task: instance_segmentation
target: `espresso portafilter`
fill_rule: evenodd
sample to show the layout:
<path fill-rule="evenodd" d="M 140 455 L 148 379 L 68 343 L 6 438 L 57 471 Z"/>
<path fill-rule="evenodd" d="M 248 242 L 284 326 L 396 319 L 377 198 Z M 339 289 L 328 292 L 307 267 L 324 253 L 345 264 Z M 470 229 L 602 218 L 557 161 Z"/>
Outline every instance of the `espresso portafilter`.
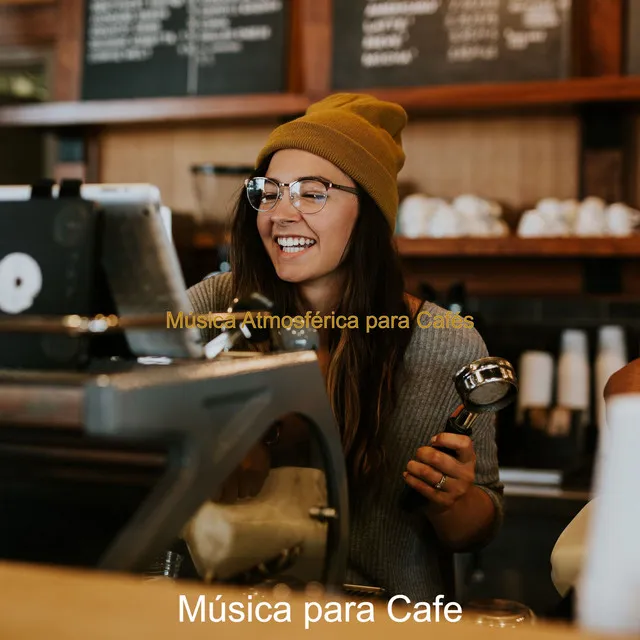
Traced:
<path fill-rule="evenodd" d="M 518 387 L 516 374 L 512 365 L 506 359 L 495 357 L 486 357 L 474 361 L 461 369 L 453 376 L 453 382 L 462 403 L 448 417 L 444 432 L 467 436 L 471 437 L 473 424 L 481 414 L 498 412 L 513 402 L 517 394 Z M 411 487 L 406 486 L 401 497 L 401 507 L 406 510 L 412 510 L 424 505 L 426 499 Z M 436 446 L 435 448 L 451 456 L 457 456 L 454 450 Z"/>

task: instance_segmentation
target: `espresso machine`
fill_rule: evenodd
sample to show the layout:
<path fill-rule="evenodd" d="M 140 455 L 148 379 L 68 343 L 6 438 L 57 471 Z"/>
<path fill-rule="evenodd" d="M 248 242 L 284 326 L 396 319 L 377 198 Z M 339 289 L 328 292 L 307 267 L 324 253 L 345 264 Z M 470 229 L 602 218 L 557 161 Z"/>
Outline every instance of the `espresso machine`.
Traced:
<path fill-rule="evenodd" d="M 315 353 L 309 340 L 247 331 L 232 332 L 205 346 L 197 329 L 167 328 L 167 311 L 186 312 L 189 305 L 175 252 L 160 220 L 159 208 L 140 193 L 114 198 L 114 188 L 97 189 L 68 184 L 62 189 L 33 188 L 30 199 L 12 199 L 17 190 L 0 196 L 0 217 L 8 226 L 0 241 L 3 276 L 0 288 L 0 500 L 3 523 L 0 546 L 3 559 L 148 574 L 157 561 L 174 553 L 177 542 L 190 544 L 197 564 L 202 535 L 200 512 L 223 483 L 283 416 L 294 415 L 305 424 L 312 444 L 308 467 L 296 471 L 302 482 L 313 485 L 315 492 L 293 496 L 287 505 L 290 527 L 298 533 L 283 540 L 277 517 L 264 524 L 260 538 L 266 549 L 250 559 L 243 549 L 219 544 L 215 570 L 207 568 L 208 579 L 232 582 L 259 567 L 261 580 L 290 571 L 297 582 L 320 582 L 330 589 L 344 584 L 349 532 L 346 474 L 341 444 Z M 237 540 L 255 513 L 270 507 L 286 469 L 276 470 L 254 502 L 231 506 L 216 515 L 218 523 Z M 264 299 L 256 295 L 219 315 L 236 318 L 264 310 Z M 257 351 L 233 350 L 238 339 L 268 347 Z M 85 198 L 87 191 L 99 194 L 93 202 Z M 36 240 L 32 232 L 36 222 L 41 230 Z"/>

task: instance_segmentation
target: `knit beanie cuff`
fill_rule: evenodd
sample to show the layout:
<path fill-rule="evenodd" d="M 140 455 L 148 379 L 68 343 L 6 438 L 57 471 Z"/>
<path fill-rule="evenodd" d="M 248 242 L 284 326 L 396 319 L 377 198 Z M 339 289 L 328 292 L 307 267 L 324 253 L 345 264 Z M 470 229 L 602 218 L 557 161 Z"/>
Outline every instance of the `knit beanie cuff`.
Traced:
<path fill-rule="evenodd" d="M 293 121 L 278 128 L 278 136 L 267 144 L 258 157 L 258 165 L 271 154 L 283 149 L 295 149 L 309 152 L 331 162 L 364 188 L 378 205 L 393 230 L 398 208 L 398 193 L 396 180 L 370 151 L 340 131 L 322 124 L 300 121 Z"/>

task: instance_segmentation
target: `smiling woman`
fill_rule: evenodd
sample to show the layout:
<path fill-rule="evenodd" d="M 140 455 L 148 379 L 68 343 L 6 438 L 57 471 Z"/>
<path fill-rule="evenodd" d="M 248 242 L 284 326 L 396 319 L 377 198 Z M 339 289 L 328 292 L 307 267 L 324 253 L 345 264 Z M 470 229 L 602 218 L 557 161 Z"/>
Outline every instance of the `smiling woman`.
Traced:
<path fill-rule="evenodd" d="M 476 329 L 449 325 L 433 331 L 418 326 L 417 316 L 444 317 L 447 311 L 407 295 L 393 237 L 398 207 L 397 177 L 405 159 L 401 137 L 408 118 L 401 106 L 364 95 L 336 94 L 310 107 L 305 116 L 276 128 L 258 156 L 256 168 L 237 204 L 232 231 L 231 272 L 207 279 L 188 291 L 196 313 L 225 310 L 233 298 L 259 292 L 272 300 L 280 315 L 357 319 L 352 323 L 325 323 L 320 330 L 319 359 L 336 422 L 339 427 L 348 471 L 351 512 L 350 551 L 347 583 L 383 588 L 389 595 L 400 594 L 414 600 L 432 600 L 440 594 L 452 595 L 452 552 L 487 542 L 501 520 L 501 497 L 493 423 L 488 414 L 479 419 L 472 437 L 447 434 L 438 435 L 440 445 L 456 452 L 454 458 L 426 445 L 440 432 L 459 401 L 451 378 L 460 368 L 488 353 Z M 407 484 L 425 497 L 424 509 L 409 513 L 402 510 L 399 498 Z M 405 322 L 378 322 L 371 328 L 370 318 L 405 318 Z"/>
<path fill-rule="evenodd" d="M 340 277 L 338 268 L 342 262 L 358 215 L 359 206 L 356 185 L 348 176 L 330 162 L 306 151 L 292 149 L 277 151 L 269 165 L 267 180 L 255 179 L 249 181 L 248 192 L 252 183 L 263 183 L 263 197 L 255 202 L 249 197 L 251 205 L 260 207 L 257 219 L 257 228 L 279 278 L 285 281 L 300 283 L 302 295 L 313 308 L 327 311 L 318 304 L 326 300 L 326 291 L 334 288 L 335 280 Z M 301 167 L 305 169 L 305 177 L 299 177 Z M 283 190 L 288 190 L 289 197 L 283 198 Z"/>

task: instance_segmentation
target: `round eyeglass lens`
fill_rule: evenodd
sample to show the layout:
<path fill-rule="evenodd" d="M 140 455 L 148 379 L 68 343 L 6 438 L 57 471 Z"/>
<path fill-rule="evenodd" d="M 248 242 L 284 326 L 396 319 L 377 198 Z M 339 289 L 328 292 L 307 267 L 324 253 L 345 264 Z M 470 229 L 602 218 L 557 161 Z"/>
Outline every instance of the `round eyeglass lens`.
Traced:
<path fill-rule="evenodd" d="M 252 207 L 259 211 L 269 211 L 274 208 L 278 200 L 279 188 L 277 183 L 266 178 L 252 178 L 247 184 L 246 191 L 249 202 Z"/>
<path fill-rule="evenodd" d="M 323 183 L 315 180 L 304 180 L 294 183 L 291 187 L 291 197 L 293 206 L 302 213 L 317 213 L 325 206 L 327 199 L 327 188 Z"/>

